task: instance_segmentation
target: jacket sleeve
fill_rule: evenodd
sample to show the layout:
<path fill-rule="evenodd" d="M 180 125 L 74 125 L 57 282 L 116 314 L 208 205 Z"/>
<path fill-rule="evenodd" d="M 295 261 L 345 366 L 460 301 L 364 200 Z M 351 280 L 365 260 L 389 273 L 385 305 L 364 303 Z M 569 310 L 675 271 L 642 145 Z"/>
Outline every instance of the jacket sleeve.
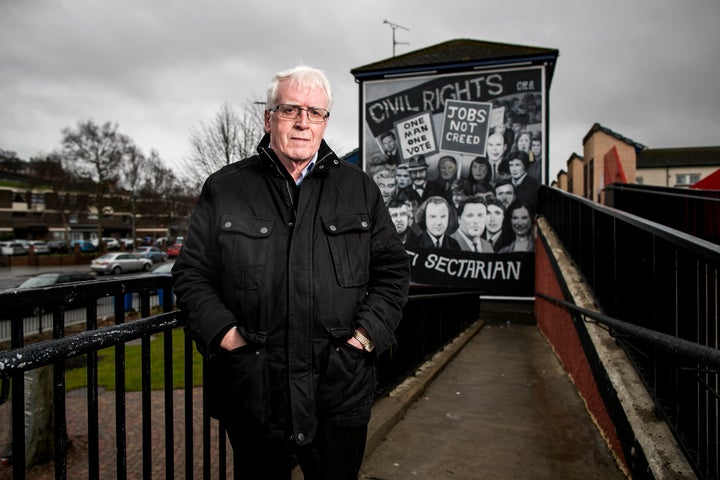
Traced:
<path fill-rule="evenodd" d="M 204 355 L 216 353 L 220 342 L 225 333 L 237 323 L 234 315 L 226 306 L 221 294 L 221 282 L 222 268 L 217 237 L 215 206 L 212 185 L 213 175 L 205 182 L 197 204 L 191 216 L 187 237 L 172 271 L 178 307 L 185 312 L 187 318 L 186 329 L 196 343 L 198 350 Z"/>
<path fill-rule="evenodd" d="M 402 318 L 403 307 L 407 300 L 410 278 L 410 259 L 403 245 L 375 183 L 370 179 L 372 221 L 370 272 L 367 294 L 356 315 L 356 324 L 365 328 L 370 338 L 374 342 L 378 355 L 396 343 L 394 332 Z"/>

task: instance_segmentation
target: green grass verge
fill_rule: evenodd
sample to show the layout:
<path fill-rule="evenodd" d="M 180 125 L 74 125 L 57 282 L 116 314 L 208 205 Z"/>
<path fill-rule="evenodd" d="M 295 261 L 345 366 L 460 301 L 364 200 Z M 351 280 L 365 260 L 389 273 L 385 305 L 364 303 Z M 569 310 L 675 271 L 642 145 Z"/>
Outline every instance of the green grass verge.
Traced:
<path fill-rule="evenodd" d="M 140 391 L 142 387 L 142 381 L 141 344 L 125 346 L 125 385 L 126 391 Z M 151 389 L 159 390 L 164 388 L 164 351 L 165 335 L 161 333 L 152 337 L 150 344 L 150 367 Z M 182 329 L 173 329 L 172 334 L 172 361 L 173 389 L 185 387 L 184 370 L 184 333 Z M 115 346 L 98 351 L 98 383 L 100 387 L 109 390 L 115 390 Z M 87 386 L 87 368 L 81 367 L 66 370 L 66 390 L 68 391 Z M 192 351 L 193 377 L 193 386 L 202 386 L 202 358 L 193 345 Z"/>

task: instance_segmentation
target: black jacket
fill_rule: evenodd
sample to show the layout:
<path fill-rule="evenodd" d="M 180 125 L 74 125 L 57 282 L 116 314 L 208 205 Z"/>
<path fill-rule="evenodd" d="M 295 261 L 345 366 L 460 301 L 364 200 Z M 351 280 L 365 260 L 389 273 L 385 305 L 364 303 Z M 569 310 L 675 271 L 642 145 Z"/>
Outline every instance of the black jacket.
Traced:
<path fill-rule="evenodd" d="M 395 344 L 394 331 L 400 321 L 409 283 L 409 261 L 375 183 L 360 169 L 338 158 L 323 140 L 315 166 L 298 189 L 289 174 L 271 151 L 267 134 L 254 156 L 222 168 L 207 179 L 190 221 L 187 237 L 173 271 L 179 307 L 188 313 L 187 328 L 200 351 L 210 360 L 211 414 L 222 419 L 241 410 L 280 435 L 291 435 L 299 445 L 311 442 L 319 419 L 350 427 L 368 423 L 374 388 L 376 355 Z M 219 341 L 235 325 L 251 344 L 232 352 L 220 352 Z M 358 326 L 364 326 L 377 349 L 371 354 L 344 344 Z"/>

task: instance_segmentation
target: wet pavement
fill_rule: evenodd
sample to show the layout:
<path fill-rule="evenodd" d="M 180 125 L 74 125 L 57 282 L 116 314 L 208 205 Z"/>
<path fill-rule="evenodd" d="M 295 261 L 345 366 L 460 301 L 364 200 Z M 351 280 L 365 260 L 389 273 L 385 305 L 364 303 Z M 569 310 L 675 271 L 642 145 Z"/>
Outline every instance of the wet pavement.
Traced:
<path fill-rule="evenodd" d="M 428 479 L 626 479 L 592 421 L 568 376 L 535 325 L 492 323 L 484 326 L 447 365 L 364 462 L 360 478 L 378 480 Z"/>

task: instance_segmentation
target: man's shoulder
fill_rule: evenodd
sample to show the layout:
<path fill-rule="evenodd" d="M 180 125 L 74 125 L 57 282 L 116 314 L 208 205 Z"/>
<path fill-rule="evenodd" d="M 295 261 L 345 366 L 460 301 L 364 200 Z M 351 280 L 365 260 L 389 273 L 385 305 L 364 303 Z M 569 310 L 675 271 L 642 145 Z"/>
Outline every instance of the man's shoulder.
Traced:
<path fill-rule="evenodd" d="M 333 162 L 337 162 L 334 166 L 328 169 L 333 176 L 340 182 L 346 181 L 353 182 L 364 182 L 374 185 L 374 182 L 370 176 L 361 168 L 357 165 L 337 157 Z"/>
<path fill-rule="evenodd" d="M 472 247 L 471 243 L 462 233 L 458 227 L 449 237 L 455 240 L 462 249 L 465 250 L 465 248 L 462 248 L 463 246 L 469 249 Z"/>
<path fill-rule="evenodd" d="M 211 178 L 219 180 L 229 176 L 236 175 L 245 171 L 259 164 L 260 159 L 258 155 L 253 155 L 253 156 L 231 163 L 222 167 L 211 175 Z"/>
<path fill-rule="evenodd" d="M 359 173 L 367 176 L 366 172 L 356 164 L 350 162 L 341 158 L 337 157 L 338 166 L 342 168 L 343 173 L 349 170 L 355 173 Z"/>
<path fill-rule="evenodd" d="M 449 236 L 457 240 L 463 239 L 464 240 L 461 232 L 459 228 L 458 228 L 451 234 Z"/>

